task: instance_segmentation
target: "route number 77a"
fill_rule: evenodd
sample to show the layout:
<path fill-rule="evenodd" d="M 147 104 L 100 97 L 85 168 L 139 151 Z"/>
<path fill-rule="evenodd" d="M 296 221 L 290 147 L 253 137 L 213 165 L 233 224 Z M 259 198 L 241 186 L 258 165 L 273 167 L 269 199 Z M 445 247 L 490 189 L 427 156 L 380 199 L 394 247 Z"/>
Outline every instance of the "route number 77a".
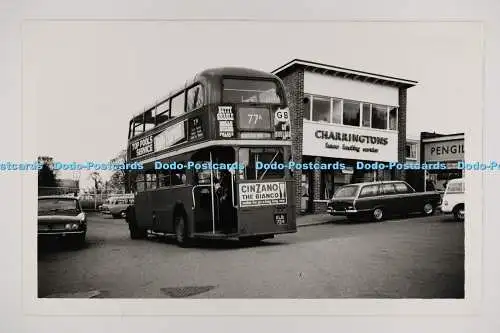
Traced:
<path fill-rule="evenodd" d="M 251 124 L 256 125 L 260 119 L 261 120 L 262 120 L 262 116 L 259 114 L 248 114 L 249 120 L 248 118 L 248 123 Z"/>

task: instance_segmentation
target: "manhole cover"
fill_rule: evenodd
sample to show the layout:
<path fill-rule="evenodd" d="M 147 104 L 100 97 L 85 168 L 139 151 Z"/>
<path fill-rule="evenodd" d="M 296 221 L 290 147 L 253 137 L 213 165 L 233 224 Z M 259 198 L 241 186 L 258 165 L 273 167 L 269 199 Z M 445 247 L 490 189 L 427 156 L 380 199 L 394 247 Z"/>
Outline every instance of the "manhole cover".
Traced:
<path fill-rule="evenodd" d="M 186 286 L 184 287 L 179 287 L 161 288 L 161 291 L 165 294 L 173 298 L 181 298 L 188 297 L 206 292 L 215 288 L 217 286 Z"/>

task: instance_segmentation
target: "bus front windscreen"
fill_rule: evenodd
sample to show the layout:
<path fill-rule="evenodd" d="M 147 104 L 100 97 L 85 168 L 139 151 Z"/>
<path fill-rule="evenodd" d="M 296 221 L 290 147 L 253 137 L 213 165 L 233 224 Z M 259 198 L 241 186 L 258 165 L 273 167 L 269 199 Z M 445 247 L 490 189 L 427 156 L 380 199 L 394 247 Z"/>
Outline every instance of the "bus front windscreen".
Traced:
<path fill-rule="evenodd" d="M 235 79 L 223 79 L 223 103 L 252 103 L 275 104 L 282 104 L 281 92 L 279 91 L 279 87 L 275 81 L 267 80 L 236 79 Z"/>

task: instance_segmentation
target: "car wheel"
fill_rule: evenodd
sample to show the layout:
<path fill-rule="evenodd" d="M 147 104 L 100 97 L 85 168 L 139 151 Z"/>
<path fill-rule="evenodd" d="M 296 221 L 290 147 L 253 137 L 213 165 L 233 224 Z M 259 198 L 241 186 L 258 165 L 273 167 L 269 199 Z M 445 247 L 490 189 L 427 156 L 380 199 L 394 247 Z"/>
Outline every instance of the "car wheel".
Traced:
<path fill-rule="evenodd" d="M 423 213 L 425 216 L 429 216 L 433 214 L 434 212 L 434 206 L 430 203 L 426 203 L 423 208 Z"/>
<path fill-rule="evenodd" d="M 119 218 L 120 216 L 121 215 L 113 214 L 112 213 L 112 218 L 115 219 Z"/>
<path fill-rule="evenodd" d="M 374 209 L 372 214 L 373 220 L 377 221 L 382 221 L 384 218 L 384 211 L 383 209 L 379 207 Z"/>
<path fill-rule="evenodd" d="M 187 247 L 189 244 L 189 239 L 187 235 L 187 230 L 186 221 L 184 215 L 180 213 L 175 216 L 175 233 L 177 244 L 181 247 Z"/>
<path fill-rule="evenodd" d="M 125 210 L 120 213 L 120 217 L 126 219 L 126 211 Z"/>
<path fill-rule="evenodd" d="M 372 213 L 372 217 L 374 221 L 379 222 L 383 220 L 385 216 L 384 215 L 384 209 L 379 207 L 377 208 L 375 208 Z"/>
<path fill-rule="evenodd" d="M 458 205 L 454 210 L 453 212 L 455 220 L 460 222 L 464 221 L 465 213 L 465 209 L 464 205 Z"/>

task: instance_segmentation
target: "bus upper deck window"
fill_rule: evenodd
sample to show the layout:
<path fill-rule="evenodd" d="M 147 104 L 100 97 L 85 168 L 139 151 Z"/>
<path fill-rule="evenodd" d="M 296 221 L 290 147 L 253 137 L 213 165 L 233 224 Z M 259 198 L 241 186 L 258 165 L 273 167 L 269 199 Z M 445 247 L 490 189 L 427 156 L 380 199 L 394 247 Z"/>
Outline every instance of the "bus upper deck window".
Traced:
<path fill-rule="evenodd" d="M 223 101 L 229 103 L 253 103 L 276 104 L 281 104 L 282 100 L 277 83 L 271 80 L 240 79 L 223 79 Z"/>
<path fill-rule="evenodd" d="M 162 124 L 168 120 L 170 116 L 169 114 L 170 108 L 170 100 L 167 100 L 162 103 L 156 107 L 155 114 L 155 121 L 156 125 Z"/>
<path fill-rule="evenodd" d="M 187 100 L 186 111 L 188 112 L 192 110 L 194 110 L 202 106 L 204 102 L 203 90 L 201 85 L 199 84 L 187 90 Z"/>
<path fill-rule="evenodd" d="M 144 131 L 144 114 L 142 114 L 134 118 L 133 125 L 133 132 L 132 136 L 137 136 L 143 133 Z"/>
<path fill-rule="evenodd" d="M 153 111 L 155 110 L 148 110 L 144 115 L 145 132 L 155 127 L 155 119 Z"/>

